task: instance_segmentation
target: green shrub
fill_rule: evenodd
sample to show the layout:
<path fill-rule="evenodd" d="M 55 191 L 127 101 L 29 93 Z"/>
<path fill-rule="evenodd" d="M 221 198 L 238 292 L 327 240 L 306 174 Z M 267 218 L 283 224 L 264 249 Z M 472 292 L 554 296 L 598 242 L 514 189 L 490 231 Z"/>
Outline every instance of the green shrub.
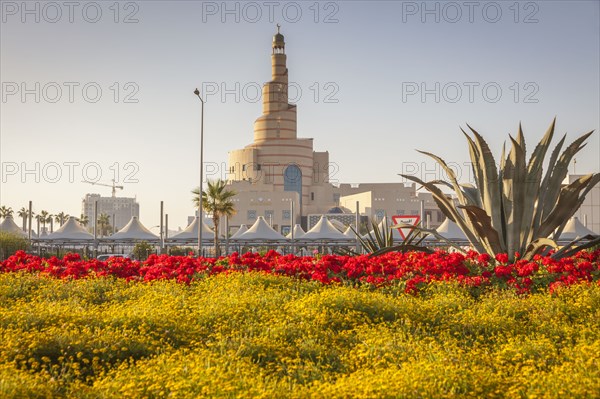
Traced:
<path fill-rule="evenodd" d="M 3 260 L 12 255 L 19 250 L 27 250 L 29 247 L 29 243 L 27 239 L 19 235 L 11 233 L 0 231 L 0 260 Z"/>

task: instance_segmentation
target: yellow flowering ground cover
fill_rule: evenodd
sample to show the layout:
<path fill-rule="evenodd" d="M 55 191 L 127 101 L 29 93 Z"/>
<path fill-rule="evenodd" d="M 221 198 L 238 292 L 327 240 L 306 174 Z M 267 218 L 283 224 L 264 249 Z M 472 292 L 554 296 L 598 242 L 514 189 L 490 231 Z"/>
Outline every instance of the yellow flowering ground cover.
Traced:
<path fill-rule="evenodd" d="M 578 285 L 548 293 L 519 296 L 512 291 L 491 290 L 476 298 L 456 284 L 434 284 L 415 297 L 389 287 L 384 291 L 329 285 L 257 273 L 220 275 L 186 285 L 172 281 L 132 282 L 110 278 L 63 280 L 18 273 L 0 274 L 0 398 L 191 398 L 202 397 L 253 398 L 592 398 L 600 396 L 600 286 Z"/>

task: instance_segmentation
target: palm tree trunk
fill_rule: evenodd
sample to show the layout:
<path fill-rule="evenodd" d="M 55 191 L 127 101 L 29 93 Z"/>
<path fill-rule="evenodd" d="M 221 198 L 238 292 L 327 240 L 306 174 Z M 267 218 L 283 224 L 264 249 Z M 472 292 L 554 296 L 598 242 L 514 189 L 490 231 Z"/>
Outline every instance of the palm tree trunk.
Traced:
<path fill-rule="evenodd" d="M 218 237 L 219 231 L 219 217 L 217 213 L 213 214 L 214 234 L 214 239 L 215 257 L 219 257 L 221 254 L 219 243 L 219 235 Z"/>

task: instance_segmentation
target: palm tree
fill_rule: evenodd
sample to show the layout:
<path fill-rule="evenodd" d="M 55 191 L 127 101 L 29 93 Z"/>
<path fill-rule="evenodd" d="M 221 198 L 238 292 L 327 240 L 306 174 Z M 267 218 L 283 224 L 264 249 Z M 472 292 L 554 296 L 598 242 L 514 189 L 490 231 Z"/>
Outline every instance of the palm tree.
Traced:
<path fill-rule="evenodd" d="M 23 231 L 27 231 L 27 221 L 29 217 L 29 210 L 24 207 L 22 207 L 18 212 L 18 217 L 22 218 L 23 222 L 22 223 L 22 227 Z"/>
<path fill-rule="evenodd" d="M 42 226 L 42 230 L 46 231 L 45 230 L 45 227 L 49 217 L 49 212 L 44 210 L 42 210 L 37 217 L 38 217 L 39 220 Z"/>
<path fill-rule="evenodd" d="M 0 218 L 5 218 L 10 217 L 12 216 L 14 212 L 11 207 L 1 206 L 0 209 Z"/>
<path fill-rule="evenodd" d="M 235 191 L 226 189 L 226 185 L 225 181 L 219 179 L 215 181 L 208 181 L 208 189 L 202 192 L 202 208 L 209 214 L 211 214 L 214 226 L 214 238 L 215 256 L 219 257 L 221 253 L 219 243 L 219 224 L 221 216 L 232 216 L 235 212 L 235 208 L 232 199 L 236 194 Z M 194 194 L 193 201 L 197 208 L 199 204 L 199 188 L 195 188 L 192 192 Z M 202 228 L 201 219 L 198 228 Z"/>
<path fill-rule="evenodd" d="M 55 222 L 62 226 L 66 220 L 70 217 L 69 215 L 61 211 L 61 212 L 55 215 Z"/>
<path fill-rule="evenodd" d="M 80 218 L 77 219 L 78 222 L 84 227 L 88 225 L 89 221 L 88 217 L 86 215 L 82 214 L 81 214 Z"/>
<path fill-rule="evenodd" d="M 110 220 L 110 219 L 109 215 L 104 214 L 100 214 L 97 222 L 99 230 L 100 235 L 103 237 L 109 233 L 111 229 Z"/>
<path fill-rule="evenodd" d="M 53 233 L 53 227 L 54 215 L 52 214 L 48 214 L 48 216 L 46 220 L 46 222 L 50 224 L 50 233 Z"/>

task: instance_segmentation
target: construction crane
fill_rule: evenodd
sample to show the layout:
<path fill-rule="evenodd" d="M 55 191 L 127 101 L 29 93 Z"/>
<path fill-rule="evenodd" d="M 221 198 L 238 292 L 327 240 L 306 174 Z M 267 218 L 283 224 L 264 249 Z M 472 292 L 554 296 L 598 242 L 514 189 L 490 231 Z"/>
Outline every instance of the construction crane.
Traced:
<path fill-rule="evenodd" d="M 124 187 L 115 184 L 115 180 L 113 178 L 112 183 L 113 184 L 105 184 L 103 183 L 95 182 L 84 180 L 81 182 L 88 183 L 94 185 L 96 185 L 108 187 L 112 187 L 112 196 L 113 198 L 116 197 L 116 189 L 121 189 L 121 191 Z"/>

